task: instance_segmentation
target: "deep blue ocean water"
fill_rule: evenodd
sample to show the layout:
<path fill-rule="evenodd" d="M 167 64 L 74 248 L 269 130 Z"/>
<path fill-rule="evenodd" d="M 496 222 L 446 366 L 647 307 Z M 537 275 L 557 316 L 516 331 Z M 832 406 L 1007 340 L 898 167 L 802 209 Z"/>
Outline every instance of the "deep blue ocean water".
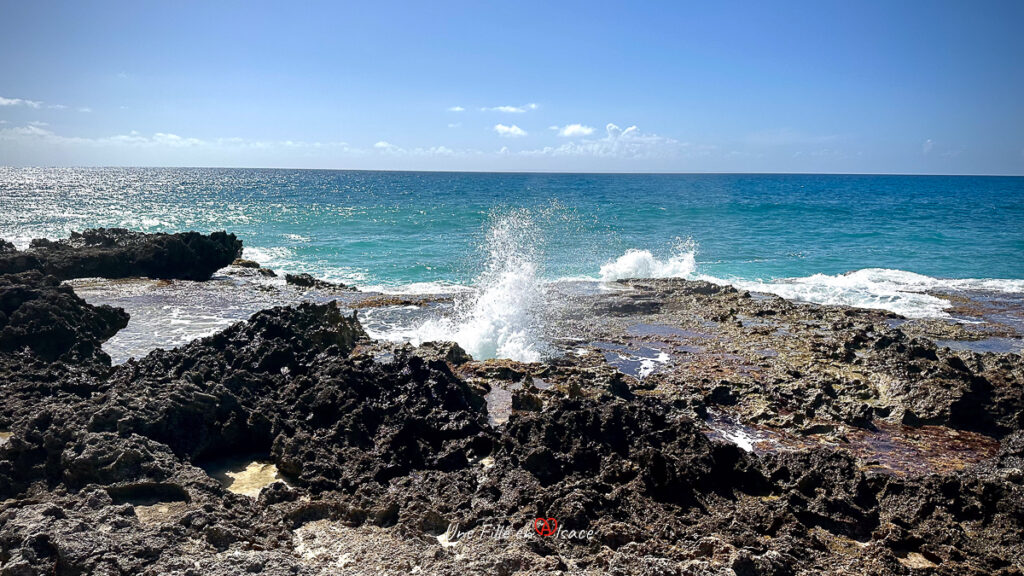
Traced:
<path fill-rule="evenodd" d="M 424 283 L 474 285 L 496 268 L 528 264 L 539 281 L 571 277 L 673 276 L 708 277 L 810 300 L 884 302 L 890 293 L 929 289 L 942 279 L 1024 279 L 1024 178 L 992 177 L 813 175 L 662 175 L 369 172 L 242 169 L 74 169 L 0 168 L 0 235 L 24 247 L 32 237 L 61 237 L 86 227 L 113 226 L 149 231 L 230 230 L 245 240 L 246 256 L 282 271 L 307 272 L 333 280 L 397 290 Z M 968 284 L 959 287 L 1021 290 L 1022 282 Z"/>

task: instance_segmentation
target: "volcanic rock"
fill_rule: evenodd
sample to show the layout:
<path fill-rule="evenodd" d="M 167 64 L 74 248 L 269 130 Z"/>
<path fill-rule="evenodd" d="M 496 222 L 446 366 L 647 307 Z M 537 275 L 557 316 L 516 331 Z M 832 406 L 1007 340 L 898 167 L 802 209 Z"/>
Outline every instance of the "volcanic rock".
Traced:
<path fill-rule="evenodd" d="M 625 574 L 1021 574 L 1024 550 L 1024 443 L 1020 425 L 1020 356 L 955 354 L 887 325 L 886 313 L 800 305 L 700 283 L 635 281 L 636 294 L 616 293 L 584 329 L 629 346 L 628 329 L 648 347 L 684 337 L 685 361 L 642 385 L 605 364 L 603 354 L 567 355 L 548 362 L 473 361 L 455 344 L 402 345 L 371 341 L 355 318 L 334 303 L 271 308 L 213 335 L 113 367 L 98 347 L 128 320 L 120 310 L 87 305 L 56 279 L 36 271 L 0 276 L 0 433 L 0 574 L 308 574 L 393 572 L 449 575 L 534 573 Z M 897 450 L 894 429 L 918 438 L 978 438 L 970 429 L 991 430 L 989 458 L 927 473 L 893 472 L 864 457 L 856 442 L 886 432 L 883 450 Z M 711 411 L 727 411 L 740 424 L 811 437 L 828 428 L 830 440 L 748 451 L 711 434 Z M 215 470 L 239 460 L 276 468 L 280 480 L 238 494 L 219 482 Z M 507 422 L 491 425 L 484 394 L 503 386 L 513 390 Z M 538 519 L 560 527 L 555 535 L 536 531 Z"/>
<path fill-rule="evenodd" d="M 157 279 L 206 280 L 217 270 L 228 265 L 241 255 L 242 243 L 232 234 L 217 232 L 207 235 L 194 232 L 148 234 L 116 228 L 106 229 L 100 228 L 73 233 L 69 238 L 56 241 L 35 238 L 26 251 L 0 251 L 0 273 L 5 273 L 37 270 L 62 280 L 89 277 L 115 278 L 146 277 Z"/>
<path fill-rule="evenodd" d="M 129 318 L 123 310 L 105 306 L 93 307 L 77 296 L 70 287 L 62 285 L 56 278 L 33 271 L 0 276 L 0 352 L 10 353 L 28 349 L 37 356 L 46 360 L 65 358 L 83 359 L 100 353 L 100 344 L 126 326 Z"/>
<path fill-rule="evenodd" d="M 356 288 L 340 283 L 333 283 L 318 279 L 307 273 L 294 274 L 286 274 L 285 279 L 287 284 L 300 287 L 311 288 L 322 290 L 335 290 L 352 291 Z"/>

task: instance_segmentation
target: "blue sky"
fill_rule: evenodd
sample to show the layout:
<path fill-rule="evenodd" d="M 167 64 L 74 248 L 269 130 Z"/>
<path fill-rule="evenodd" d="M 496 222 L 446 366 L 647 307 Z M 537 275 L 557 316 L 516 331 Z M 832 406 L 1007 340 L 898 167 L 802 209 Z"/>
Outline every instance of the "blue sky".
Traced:
<path fill-rule="evenodd" d="M 861 1 L 751 2 L 292 2 L 0 2 L 0 165 L 160 165 L 459 170 L 964 173 L 1024 174 L 1024 2 Z"/>

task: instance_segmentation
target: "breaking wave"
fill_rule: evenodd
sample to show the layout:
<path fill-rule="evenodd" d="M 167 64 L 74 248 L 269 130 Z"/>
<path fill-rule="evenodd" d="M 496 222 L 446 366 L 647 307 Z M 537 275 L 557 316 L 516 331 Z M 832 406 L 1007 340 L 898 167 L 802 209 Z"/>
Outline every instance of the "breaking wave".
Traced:
<path fill-rule="evenodd" d="M 615 260 L 602 265 L 600 269 L 600 280 L 604 282 L 610 282 L 622 279 L 633 278 L 670 278 L 674 277 L 687 278 L 693 277 L 696 272 L 696 247 L 694 242 L 688 240 L 679 246 L 671 257 L 665 260 L 660 260 L 647 250 L 630 249 Z"/>
<path fill-rule="evenodd" d="M 733 277 L 724 278 L 699 272 L 696 260 L 696 245 L 691 239 L 680 245 L 669 259 L 656 258 L 649 250 L 630 249 L 616 259 L 600 266 L 599 281 L 608 282 L 629 278 L 681 278 L 707 281 L 751 291 L 774 294 L 788 299 L 830 305 L 839 305 L 886 310 L 911 318 L 949 318 L 947 311 L 952 305 L 949 299 L 940 297 L 943 293 L 983 292 L 1024 295 L 1024 279 L 943 279 L 896 269 L 868 268 L 837 275 L 816 274 L 804 277 L 784 278 L 764 280 Z"/>
<path fill-rule="evenodd" d="M 1024 294 L 1024 280 L 986 279 L 941 279 L 902 270 L 869 268 L 838 275 L 815 274 L 810 276 L 767 281 L 735 279 L 726 280 L 714 279 L 718 283 L 727 283 L 746 290 L 775 294 L 790 299 L 832 305 L 844 305 L 864 308 L 885 309 L 910 318 L 949 317 L 946 309 L 953 305 L 947 300 L 931 293 L 938 292 L 951 292 L 974 291 Z"/>
<path fill-rule="evenodd" d="M 691 241 L 684 242 L 667 258 L 657 258 L 649 250 L 631 249 L 600 266 L 598 276 L 564 278 L 552 281 L 543 277 L 537 225 L 527 210 L 508 212 L 493 220 L 486 236 L 486 266 L 472 288 L 431 284 L 412 286 L 410 292 L 438 291 L 443 287 L 458 298 L 452 315 L 389 329 L 381 337 L 418 343 L 435 340 L 454 340 L 476 359 L 503 358 L 521 361 L 538 361 L 550 350 L 546 342 L 545 319 L 557 302 L 549 294 L 552 284 L 578 283 L 582 281 L 599 284 L 630 278 L 680 278 L 708 281 L 754 292 L 774 294 L 791 300 L 823 304 L 887 310 L 909 318 L 951 318 L 947 310 L 954 305 L 941 295 L 952 293 L 991 293 L 1020 294 L 1024 303 L 1024 280 L 982 279 L 941 279 L 902 270 L 870 268 L 837 275 L 816 274 L 804 277 L 769 279 L 722 278 L 700 272 L 696 257 L 696 245 Z M 402 286 L 394 292 L 406 292 Z M 585 285 L 574 289 L 586 290 Z"/>
<path fill-rule="evenodd" d="M 484 270 L 477 279 L 474 292 L 457 303 L 455 313 L 450 317 L 430 319 L 406 334 L 394 334 L 415 344 L 435 340 L 454 340 L 475 359 L 503 358 L 526 362 L 539 361 L 545 349 L 542 338 L 546 285 L 540 278 L 540 232 L 530 210 L 520 209 L 493 216 L 485 239 L 486 262 Z"/>

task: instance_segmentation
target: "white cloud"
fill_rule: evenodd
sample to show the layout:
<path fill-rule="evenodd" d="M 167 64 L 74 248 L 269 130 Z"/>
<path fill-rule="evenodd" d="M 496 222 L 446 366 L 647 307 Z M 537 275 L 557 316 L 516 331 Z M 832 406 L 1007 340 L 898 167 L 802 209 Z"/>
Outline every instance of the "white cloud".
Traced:
<path fill-rule="evenodd" d="M 38 126 L 27 125 L 19 127 L 9 128 L 0 130 L 0 140 L 16 140 L 20 137 L 49 138 L 55 135 L 50 131 Z"/>
<path fill-rule="evenodd" d="M 527 112 L 529 110 L 535 110 L 539 108 L 538 104 L 532 103 L 521 106 L 506 105 L 490 107 L 484 107 L 479 110 L 484 111 L 488 111 L 519 114 Z"/>
<path fill-rule="evenodd" d="M 494 126 L 493 130 L 503 137 L 522 137 L 527 135 L 527 132 L 516 125 L 510 125 L 510 126 L 498 123 Z"/>
<path fill-rule="evenodd" d="M 473 150 L 454 150 L 443 145 L 428 147 L 404 148 L 385 141 L 378 141 L 373 148 L 390 155 L 396 155 L 426 157 L 449 157 L 474 155 L 479 154 L 479 151 Z"/>
<path fill-rule="evenodd" d="M 689 146 L 673 139 L 652 134 L 642 133 L 635 125 L 624 129 L 610 122 L 606 127 L 606 135 L 601 138 L 583 138 L 558 146 L 520 152 L 520 154 L 530 156 L 582 156 L 632 158 L 649 158 L 670 156 Z"/>
<path fill-rule="evenodd" d="M 449 128 L 457 128 L 462 126 L 461 122 L 457 122 L 459 123 L 450 123 L 446 126 Z"/>
<path fill-rule="evenodd" d="M 608 159 L 607 163 L 596 161 L 602 168 L 615 165 L 610 160 L 622 161 L 668 159 L 703 156 L 713 153 L 704 148 L 641 131 L 635 126 L 623 128 L 609 123 L 603 132 L 596 128 L 591 134 L 566 139 L 558 146 L 529 150 L 455 148 L 442 145 L 415 147 L 405 147 L 383 140 L 352 148 L 343 142 L 200 137 L 167 131 L 151 133 L 127 132 L 101 137 L 84 137 L 64 135 L 47 126 L 12 122 L 0 126 L 0 154 L 15 162 L 41 163 L 70 158 L 79 163 L 100 164 L 113 162 L 143 163 L 159 161 L 182 165 L 198 162 L 226 165 L 285 158 L 287 162 L 322 166 L 342 158 L 359 159 L 368 166 L 416 169 L 441 167 L 463 169 L 468 166 L 496 168 L 500 166 L 535 167 L 569 166 L 568 159 Z M 494 132 L 505 140 L 527 136 L 527 131 L 512 123 L 491 125 Z"/>
<path fill-rule="evenodd" d="M 927 156 L 932 150 L 934 146 L 934 143 L 932 139 L 926 139 L 922 145 L 922 153 Z"/>
<path fill-rule="evenodd" d="M 565 137 L 570 137 L 589 136 L 594 132 L 594 128 L 577 123 L 564 126 L 559 132 L 559 135 Z"/>
<path fill-rule="evenodd" d="M 0 97 L 0 106 L 25 106 L 37 109 L 42 105 L 42 102 L 17 98 L 10 98 Z"/>
<path fill-rule="evenodd" d="M 10 98 L 0 97 L 0 106 L 23 106 L 35 109 L 39 109 L 45 107 L 46 109 L 63 110 L 69 108 L 68 106 L 61 104 L 46 104 L 41 101 L 37 101 L 18 98 Z M 82 112 L 92 112 L 91 108 L 85 107 L 81 107 L 77 109 Z"/>
<path fill-rule="evenodd" d="M 27 124 L 34 126 L 40 127 L 44 127 L 49 125 L 49 123 L 40 121 L 31 121 Z"/>
<path fill-rule="evenodd" d="M 455 151 L 442 145 L 443 146 L 436 146 L 429 148 L 425 150 L 428 154 L 432 155 L 445 156 L 451 156 L 456 154 Z"/>
<path fill-rule="evenodd" d="M 0 126 L 0 158 L 12 165 L 70 164 L 91 165 L 148 165 L 209 166 L 278 165 L 285 167 L 336 167 L 362 162 L 364 166 L 380 168 L 431 168 L 434 162 L 450 162 L 449 168 L 456 168 L 458 160 L 472 158 L 483 153 L 451 149 L 443 146 L 405 151 L 396 145 L 390 152 L 373 147 L 373 140 L 358 148 L 339 140 L 299 140 L 228 137 L 202 137 L 168 130 L 157 132 L 126 131 L 102 136 L 88 137 L 62 133 L 51 128 L 12 122 Z"/>
<path fill-rule="evenodd" d="M 497 106 L 488 108 L 488 107 L 481 108 L 481 111 L 491 111 L 509 113 L 523 113 L 526 111 L 524 108 L 516 106 L 509 106 Z"/>
<path fill-rule="evenodd" d="M 456 105 L 449 108 L 448 107 L 448 111 L 453 112 L 461 112 L 465 111 L 465 108 L 461 106 Z"/>
<path fill-rule="evenodd" d="M 164 145 L 172 147 L 185 147 L 200 146 L 204 144 L 203 140 L 196 138 L 184 138 L 178 135 L 171 133 L 158 133 L 154 133 L 153 140 L 157 145 Z"/>

